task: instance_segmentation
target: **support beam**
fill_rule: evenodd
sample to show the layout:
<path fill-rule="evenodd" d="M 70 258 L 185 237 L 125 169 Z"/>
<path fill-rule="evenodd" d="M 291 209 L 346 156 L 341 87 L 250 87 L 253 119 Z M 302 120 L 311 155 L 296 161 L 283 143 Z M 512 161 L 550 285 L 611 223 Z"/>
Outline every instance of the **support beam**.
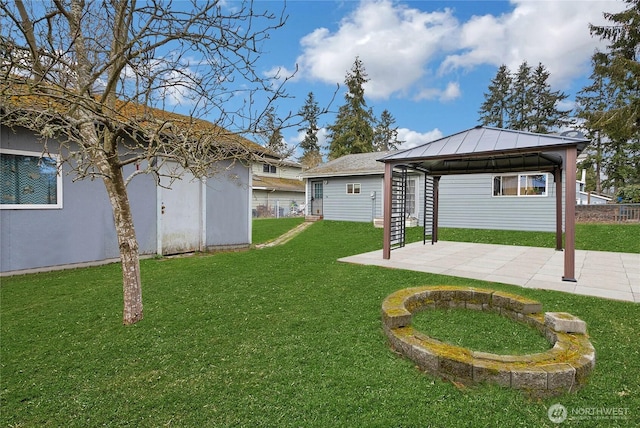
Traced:
<path fill-rule="evenodd" d="M 439 186 L 440 176 L 433 176 L 433 207 L 432 230 L 432 246 L 436 242 L 438 242 L 438 222 L 439 200 Z"/>
<path fill-rule="evenodd" d="M 391 247 L 391 222 L 392 200 L 392 187 L 393 165 L 389 162 L 385 163 L 385 168 L 383 190 L 383 259 L 390 259 Z"/>
<path fill-rule="evenodd" d="M 562 181 L 562 171 L 560 167 L 557 167 L 554 171 L 555 190 L 556 196 L 556 250 L 561 252 L 563 248 L 562 237 L 563 226 L 562 221 L 563 218 L 562 213 L 562 196 L 563 192 Z"/>
<path fill-rule="evenodd" d="M 566 153 L 564 166 L 565 174 L 565 240 L 564 263 L 564 275 L 561 280 L 565 281 L 576 282 L 575 275 L 575 215 L 576 193 L 576 167 L 577 149 L 575 145 L 566 149 Z"/>

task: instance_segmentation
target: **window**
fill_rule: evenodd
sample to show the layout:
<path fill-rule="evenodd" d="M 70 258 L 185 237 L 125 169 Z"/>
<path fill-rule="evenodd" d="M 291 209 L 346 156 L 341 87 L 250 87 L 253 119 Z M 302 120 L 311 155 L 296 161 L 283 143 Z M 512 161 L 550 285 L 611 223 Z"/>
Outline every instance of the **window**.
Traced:
<path fill-rule="evenodd" d="M 514 174 L 493 176 L 493 196 L 547 196 L 547 173 L 535 173 L 533 174 Z"/>
<path fill-rule="evenodd" d="M 406 213 L 407 217 L 416 217 L 416 180 L 411 179 L 407 180 L 406 199 Z"/>
<path fill-rule="evenodd" d="M 263 164 L 263 173 L 276 173 L 276 166 L 274 165 L 267 164 Z"/>
<path fill-rule="evenodd" d="M 323 184 L 320 182 L 314 182 L 313 185 L 313 198 L 317 200 L 322 200 L 323 198 Z"/>
<path fill-rule="evenodd" d="M 62 177 L 57 173 L 58 163 L 58 158 L 54 156 L 42 156 L 38 153 L 2 149 L 0 153 L 0 162 L 1 174 L 0 189 L 1 193 L 0 208 L 13 209 L 58 208 L 62 208 Z"/>
<path fill-rule="evenodd" d="M 361 192 L 361 184 L 359 183 L 348 183 L 346 186 L 346 193 L 349 194 L 360 194 Z"/>

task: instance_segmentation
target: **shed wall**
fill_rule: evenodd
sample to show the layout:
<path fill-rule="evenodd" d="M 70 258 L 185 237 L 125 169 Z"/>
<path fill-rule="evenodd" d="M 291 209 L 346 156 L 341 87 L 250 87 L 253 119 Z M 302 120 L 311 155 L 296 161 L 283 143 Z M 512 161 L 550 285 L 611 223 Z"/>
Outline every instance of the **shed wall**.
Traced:
<path fill-rule="evenodd" d="M 0 272 L 7 272 L 101 261 L 120 258 L 111 206 L 101 179 L 72 182 L 73 175 L 63 174 L 62 209 L 0 209 Z M 248 246 L 251 242 L 251 169 L 236 162 L 233 166 L 227 161 L 219 170 L 224 171 L 206 181 L 206 247 L 213 248 L 236 246 Z M 158 205 L 155 176 L 139 175 L 128 184 L 128 192 L 141 255 L 148 255 L 157 253 L 157 209 Z M 0 143 L 2 148 L 41 153 L 42 146 L 29 131 L 20 129 L 15 132 L 0 126 Z M 125 167 L 125 175 L 133 173 L 135 166 Z M 70 169 L 64 166 L 64 173 Z"/>
<path fill-rule="evenodd" d="M 236 161 L 231 167 L 230 161 L 220 162 L 225 167 L 219 169 L 224 172 L 207 179 L 206 193 L 206 248 L 218 248 L 232 246 L 248 246 L 251 242 L 251 169 Z"/>
<path fill-rule="evenodd" d="M 100 180 L 85 180 L 73 182 L 72 175 L 63 174 L 63 204 L 61 209 L 0 209 L 0 271 L 4 272 L 44 267 L 105 260 L 119 257 L 119 252 L 111 207 L 104 186 Z M 156 250 L 156 195 L 154 178 L 147 176 L 138 176 L 129 184 L 129 190 L 131 207 L 141 254 L 153 254 Z M 15 132 L 5 127 L 0 127 L 0 143 L 3 148 L 41 153 L 43 147 L 28 131 L 19 129 Z M 133 165 L 126 172 L 133 173 Z M 69 168 L 65 166 L 63 171 L 68 172 Z"/>

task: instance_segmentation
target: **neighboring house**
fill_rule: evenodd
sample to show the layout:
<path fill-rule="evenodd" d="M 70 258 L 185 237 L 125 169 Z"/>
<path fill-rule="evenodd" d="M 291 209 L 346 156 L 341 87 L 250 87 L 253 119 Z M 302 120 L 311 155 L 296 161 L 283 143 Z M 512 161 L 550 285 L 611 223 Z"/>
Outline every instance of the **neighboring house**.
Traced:
<path fill-rule="evenodd" d="M 582 169 L 582 175 L 581 179 L 577 181 L 577 188 L 576 201 L 577 205 L 598 205 L 610 203 L 613 200 L 609 197 L 605 196 L 592 192 L 585 191 L 586 185 L 586 171 Z"/>
<path fill-rule="evenodd" d="M 282 159 L 272 154 L 265 153 L 252 164 L 253 189 L 252 194 L 252 217 L 282 217 L 296 215 L 304 214 L 305 192 L 304 183 L 301 178 L 302 168 L 300 164 Z"/>
<path fill-rule="evenodd" d="M 22 128 L 12 129 L 0 125 L 1 190 L 0 201 L 0 273 L 66 266 L 80 263 L 118 260 L 119 254 L 111 205 L 101 179 L 74 181 L 65 164 L 61 175 L 56 172 L 59 160 L 55 155 L 43 155 L 43 145 L 31 132 Z M 141 255 L 160 254 L 164 255 L 220 248 L 248 247 L 251 242 L 251 177 L 250 158 L 246 162 L 220 161 L 220 173 L 210 178 L 196 181 L 189 173 L 172 183 L 170 190 L 161 186 L 170 183 L 149 174 L 135 177 L 127 187 Z M 263 153 L 263 149 L 255 143 L 243 141 L 249 152 Z M 134 173 L 136 165 L 125 168 L 125 174 Z"/>
<path fill-rule="evenodd" d="M 556 224 L 555 207 L 555 187 L 552 174 L 540 172 L 511 172 L 500 174 L 477 174 L 444 176 L 440 179 L 438 216 L 440 227 L 544 231 L 555 231 Z M 368 222 L 382 217 L 384 164 L 376 161 L 391 152 L 368 153 L 347 155 L 306 171 L 302 175 L 306 181 L 307 215 L 321 215 L 324 219 Z M 407 207 L 408 217 L 417 219 L 420 226 L 424 222 L 424 174 L 413 172 L 407 176 Z M 428 208 L 427 222 L 431 218 Z"/>
<path fill-rule="evenodd" d="M 391 152 L 376 152 L 368 153 L 347 155 L 312 168 L 302 173 L 306 186 L 307 215 L 321 216 L 328 220 L 341 220 L 367 222 L 382 217 L 382 193 L 384 169 L 384 165 L 376 160 Z M 421 199 L 419 193 L 414 189 L 421 189 L 424 183 L 422 174 L 410 175 L 408 187 L 414 190 L 408 197 L 410 209 L 418 219 L 422 219 L 420 207 Z"/>

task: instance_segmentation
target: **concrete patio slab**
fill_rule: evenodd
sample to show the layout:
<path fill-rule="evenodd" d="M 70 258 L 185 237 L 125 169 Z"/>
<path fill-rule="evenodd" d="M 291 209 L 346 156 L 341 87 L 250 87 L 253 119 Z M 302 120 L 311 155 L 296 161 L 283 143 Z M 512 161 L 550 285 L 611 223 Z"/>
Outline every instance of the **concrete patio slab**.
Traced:
<path fill-rule="evenodd" d="M 640 254 L 617 253 L 594 251 L 576 250 L 575 282 L 562 281 L 564 257 L 562 251 L 546 248 L 465 243 L 440 241 L 433 245 L 420 242 L 409 244 L 402 248 L 392 250 L 390 260 L 383 260 L 382 250 L 341 258 L 340 262 L 379 266 L 484 280 L 515 285 L 528 288 L 538 288 L 640 303 Z"/>

